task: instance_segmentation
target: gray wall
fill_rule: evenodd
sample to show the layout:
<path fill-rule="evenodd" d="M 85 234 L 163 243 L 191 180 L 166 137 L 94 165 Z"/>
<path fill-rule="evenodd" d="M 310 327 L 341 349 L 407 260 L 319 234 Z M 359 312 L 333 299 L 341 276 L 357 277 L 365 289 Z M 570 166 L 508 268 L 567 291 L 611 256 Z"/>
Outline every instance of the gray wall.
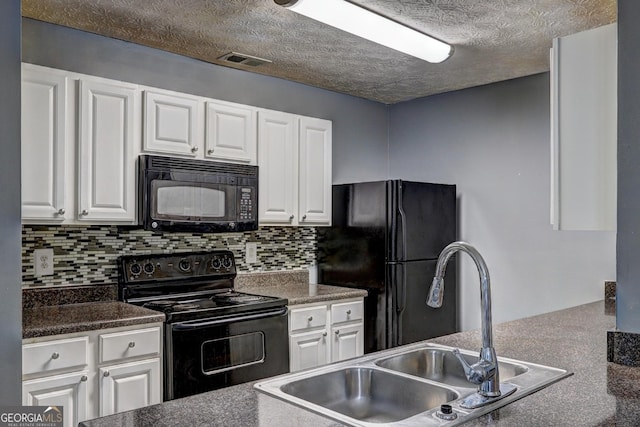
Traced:
<path fill-rule="evenodd" d="M 637 21 L 640 17 L 640 3 L 636 0 L 618 0 L 618 215 L 617 220 L 618 228 L 617 251 L 617 328 L 622 331 L 640 333 L 640 313 L 637 309 L 640 305 L 640 264 L 638 260 L 640 253 L 640 241 L 638 234 L 640 226 L 640 153 L 640 83 L 637 78 L 640 73 L 640 39 Z"/>
<path fill-rule="evenodd" d="M 430 97 L 395 105 L 390 108 L 390 175 L 399 178 L 456 184 L 459 196 L 459 238 L 476 246 L 488 263 L 492 280 L 494 320 L 499 322 L 603 299 L 603 281 L 615 278 L 615 233 L 599 232 L 553 232 L 549 223 L 550 151 L 549 77 L 546 73 L 533 76 Z M 477 272 L 468 258 L 462 255 L 461 272 L 459 277 L 461 325 L 463 329 L 480 327 L 479 290 Z"/>
<path fill-rule="evenodd" d="M 20 210 L 20 20 L 20 0 L 5 0 L 0 2 L 0 77 L 0 95 L 0 145 L 2 152 L 0 159 L 0 253 L 0 317 L 0 405 L 19 405 L 21 400 L 21 333 L 22 329 L 21 312 L 21 264 L 20 255 L 21 241 Z"/>
<path fill-rule="evenodd" d="M 204 96 L 266 108 L 333 120 L 333 178 L 336 183 L 383 178 L 386 174 L 387 142 L 387 109 L 385 105 L 280 79 L 214 65 L 162 51 L 34 20 L 23 19 L 23 61 L 36 64 Z"/>

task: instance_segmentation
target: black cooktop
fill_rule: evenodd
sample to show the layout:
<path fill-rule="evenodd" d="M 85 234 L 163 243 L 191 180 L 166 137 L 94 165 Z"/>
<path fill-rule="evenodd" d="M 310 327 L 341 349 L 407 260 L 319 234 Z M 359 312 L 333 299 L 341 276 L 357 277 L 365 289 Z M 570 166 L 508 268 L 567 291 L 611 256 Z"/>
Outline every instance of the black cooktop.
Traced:
<path fill-rule="evenodd" d="M 236 271 L 233 253 L 229 251 L 212 251 L 188 253 L 143 255 L 139 256 L 126 256 L 118 258 L 119 270 L 119 296 L 122 301 L 165 313 L 167 322 L 187 321 L 245 314 L 251 312 L 259 312 L 286 306 L 287 299 L 242 293 L 234 290 L 234 282 Z"/>

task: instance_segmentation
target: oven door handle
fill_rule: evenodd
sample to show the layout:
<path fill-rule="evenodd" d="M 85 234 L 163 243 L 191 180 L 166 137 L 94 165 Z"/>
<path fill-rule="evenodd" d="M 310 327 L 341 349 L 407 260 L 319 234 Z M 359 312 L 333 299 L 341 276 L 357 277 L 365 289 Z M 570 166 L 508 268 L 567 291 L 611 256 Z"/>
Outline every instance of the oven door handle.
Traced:
<path fill-rule="evenodd" d="M 279 309 L 254 314 L 242 315 L 235 315 L 227 316 L 213 320 L 189 323 L 190 322 L 180 322 L 172 325 L 172 330 L 186 330 L 223 324 L 233 322 L 237 322 L 249 320 L 262 319 L 260 318 L 274 317 L 287 314 L 288 311 L 287 306 Z"/>

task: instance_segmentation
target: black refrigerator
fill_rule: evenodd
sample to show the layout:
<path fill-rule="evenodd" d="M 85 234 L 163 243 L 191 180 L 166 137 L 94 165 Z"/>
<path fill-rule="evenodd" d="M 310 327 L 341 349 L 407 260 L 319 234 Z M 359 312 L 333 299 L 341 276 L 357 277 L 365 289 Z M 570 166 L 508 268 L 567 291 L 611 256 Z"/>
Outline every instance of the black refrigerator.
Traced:
<path fill-rule="evenodd" d="M 333 209 L 332 227 L 318 228 L 318 251 L 319 283 L 364 289 L 369 292 L 365 300 L 364 346 L 367 353 L 457 332 L 457 303 L 456 264 L 449 261 L 446 271 L 444 303 L 440 309 L 429 308 L 425 303 L 439 254 L 445 246 L 456 240 L 456 186 L 395 180 L 384 181 L 337 185 L 333 186 Z"/>

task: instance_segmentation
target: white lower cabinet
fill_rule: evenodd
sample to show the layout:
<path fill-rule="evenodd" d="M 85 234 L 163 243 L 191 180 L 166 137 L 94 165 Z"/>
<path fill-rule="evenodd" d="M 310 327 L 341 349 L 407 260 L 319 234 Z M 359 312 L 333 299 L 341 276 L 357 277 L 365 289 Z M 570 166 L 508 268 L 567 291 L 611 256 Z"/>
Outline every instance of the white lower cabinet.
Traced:
<path fill-rule="evenodd" d="M 63 407 L 63 423 L 64 427 L 72 427 L 77 426 L 78 422 L 87 419 L 87 410 L 89 405 L 87 385 L 89 372 L 84 370 L 67 374 L 51 376 L 27 381 L 23 381 L 22 404 L 29 406 L 59 406 Z"/>
<path fill-rule="evenodd" d="M 161 401 L 160 366 L 160 359 L 156 358 L 151 360 L 108 366 L 100 369 L 99 375 L 100 379 L 100 416 L 105 416 L 150 405 Z"/>
<path fill-rule="evenodd" d="M 291 306 L 289 318 L 290 354 L 290 371 L 297 371 L 322 365 L 328 363 L 363 355 L 364 335 L 363 312 L 363 298 Z"/>
<path fill-rule="evenodd" d="M 23 371 L 22 404 L 32 406 L 63 406 L 64 426 L 75 426 L 81 421 L 162 402 L 162 373 L 161 366 L 162 352 L 162 324 L 150 324 L 142 327 L 140 325 L 70 334 L 27 339 L 23 340 Z"/>

